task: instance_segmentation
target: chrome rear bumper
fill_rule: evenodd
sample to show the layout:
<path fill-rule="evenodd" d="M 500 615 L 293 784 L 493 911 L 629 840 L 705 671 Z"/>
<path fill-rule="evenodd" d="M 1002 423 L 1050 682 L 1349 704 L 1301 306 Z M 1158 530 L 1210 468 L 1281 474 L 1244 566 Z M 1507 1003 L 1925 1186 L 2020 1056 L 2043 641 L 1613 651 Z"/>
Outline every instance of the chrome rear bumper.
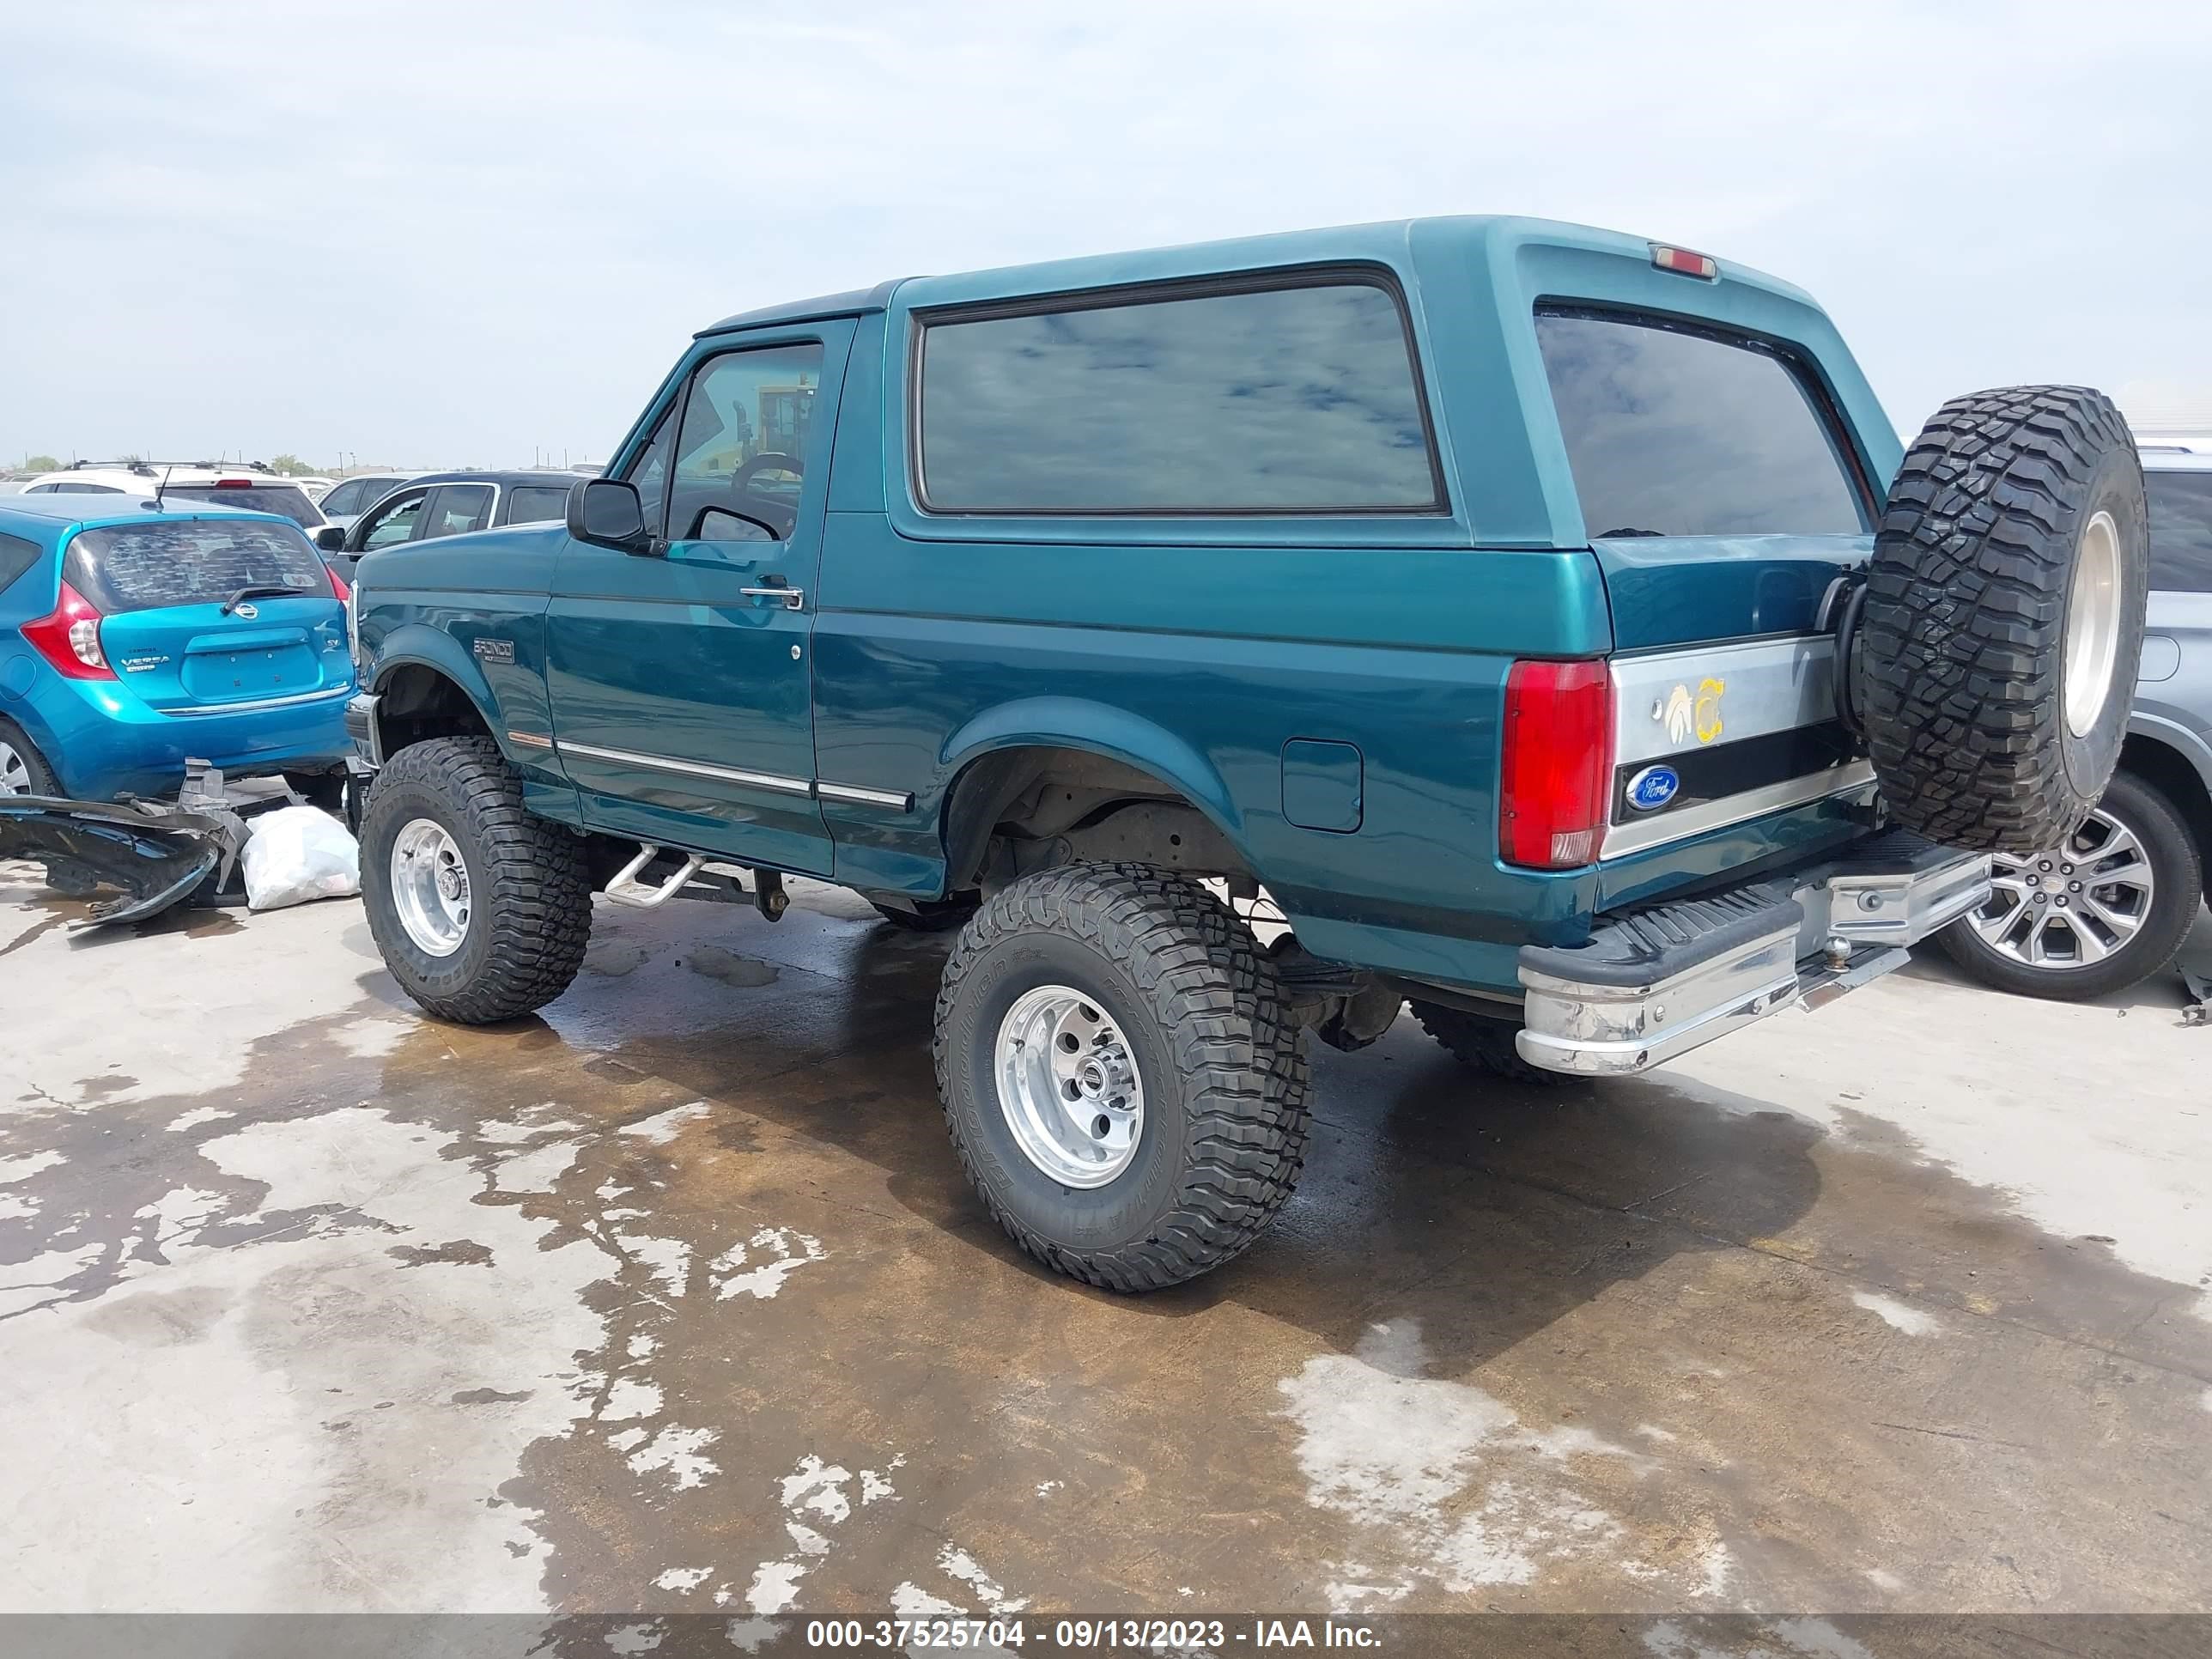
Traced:
<path fill-rule="evenodd" d="M 1640 1073 L 1800 1001 L 1814 1007 L 1905 963 L 1911 945 L 1984 902 L 1990 892 L 1988 857 L 1940 848 L 1905 831 L 1880 834 L 1822 863 L 1717 896 L 1644 908 L 1601 925 L 1587 945 L 1570 949 L 1530 946 L 1520 952 L 1519 975 L 1527 994 L 1516 1049 L 1530 1064 L 1569 1074 L 1616 1075 Z"/>

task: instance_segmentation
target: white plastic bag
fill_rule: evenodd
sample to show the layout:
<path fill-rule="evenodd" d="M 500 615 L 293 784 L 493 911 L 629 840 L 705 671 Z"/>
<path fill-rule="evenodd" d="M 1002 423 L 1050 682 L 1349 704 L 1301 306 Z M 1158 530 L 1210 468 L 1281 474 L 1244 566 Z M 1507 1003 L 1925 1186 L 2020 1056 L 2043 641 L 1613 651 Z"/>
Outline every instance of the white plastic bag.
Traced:
<path fill-rule="evenodd" d="M 263 911 L 326 897 L 349 896 L 360 891 L 358 843 L 343 824 L 326 812 L 305 805 L 289 805 L 248 820 L 252 830 L 240 860 L 250 910 Z"/>

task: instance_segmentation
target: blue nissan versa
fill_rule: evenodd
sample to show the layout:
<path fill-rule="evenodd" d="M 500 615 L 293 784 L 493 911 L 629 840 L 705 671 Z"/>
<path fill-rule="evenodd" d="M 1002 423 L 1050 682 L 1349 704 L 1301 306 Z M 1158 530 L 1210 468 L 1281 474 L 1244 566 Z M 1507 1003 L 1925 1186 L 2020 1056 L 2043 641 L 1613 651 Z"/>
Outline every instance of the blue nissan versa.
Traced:
<path fill-rule="evenodd" d="M 191 757 L 209 760 L 232 775 L 283 774 L 312 780 L 343 773 L 343 708 L 354 686 L 342 587 L 295 524 L 270 514 L 224 509 L 200 501 L 157 507 L 153 501 L 60 494 L 0 498 L 0 794 L 37 793 L 96 800 L 174 793 Z"/>

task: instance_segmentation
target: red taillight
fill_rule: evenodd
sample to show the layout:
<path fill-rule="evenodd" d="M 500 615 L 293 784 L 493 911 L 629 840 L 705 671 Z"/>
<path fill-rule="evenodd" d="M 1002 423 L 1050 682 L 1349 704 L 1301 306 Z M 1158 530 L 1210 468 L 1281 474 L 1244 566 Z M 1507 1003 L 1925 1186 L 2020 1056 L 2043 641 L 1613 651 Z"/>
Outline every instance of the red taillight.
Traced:
<path fill-rule="evenodd" d="M 1654 244 L 1651 247 L 1653 263 L 1658 269 L 1710 280 L 1717 278 L 1717 262 L 1710 256 L 1679 247 Z"/>
<path fill-rule="evenodd" d="M 1512 664 L 1507 680 L 1502 738 L 1499 831 L 1501 856 L 1510 863 L 1546 869 L 1571 868 L 1594 862 L 1607 815 L 1612 767 L 1613 698 L 1609 672 L 1604 661 L 1520 661 Z"/>
<path fill-rule="evenodd" d="M 60 585 L 58 607 L 49 615 L 21 625 L 21 635 L 46 661 L 65 678 L 87 680 L 116 678 L 101 650 L 99 632 L 101 614 L 64 581 Z"/>
<path fill-rule="evenodd" d="M 343 605 L 349 600 L 349 586 L 334 567 L 325 564 L 325 570 L 335 598 Z"/>
<path fill-rule="evenodd" d="M 251 489 L 255 487 L 256 481 L 249 478 L 224 478 L 215 481 L 213 488 L 222 489 Z"/>

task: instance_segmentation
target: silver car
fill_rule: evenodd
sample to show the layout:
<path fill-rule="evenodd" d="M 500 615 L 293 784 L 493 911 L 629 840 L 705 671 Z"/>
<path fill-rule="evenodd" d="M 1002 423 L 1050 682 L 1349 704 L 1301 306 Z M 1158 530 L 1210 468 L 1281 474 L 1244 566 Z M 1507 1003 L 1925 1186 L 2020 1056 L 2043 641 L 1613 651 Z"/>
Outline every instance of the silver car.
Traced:
<path fill-rule="evenodd" d="M 2206 870 L 2212 866 L 2212 453 L 2146 445 L 2142 451 L 2149 511 L 2151 585 L 2140 675 L 2120 766 L 2094 816 L 2070 841 L 2027 859 L 1996 857 L 1990 902 L 1937 936 L 1950 955 L 1972 975 L 1998 988 L 2058 1000 L 2090 997 L 2130 986 L 2171 963 L 2207 900 Z"/>

